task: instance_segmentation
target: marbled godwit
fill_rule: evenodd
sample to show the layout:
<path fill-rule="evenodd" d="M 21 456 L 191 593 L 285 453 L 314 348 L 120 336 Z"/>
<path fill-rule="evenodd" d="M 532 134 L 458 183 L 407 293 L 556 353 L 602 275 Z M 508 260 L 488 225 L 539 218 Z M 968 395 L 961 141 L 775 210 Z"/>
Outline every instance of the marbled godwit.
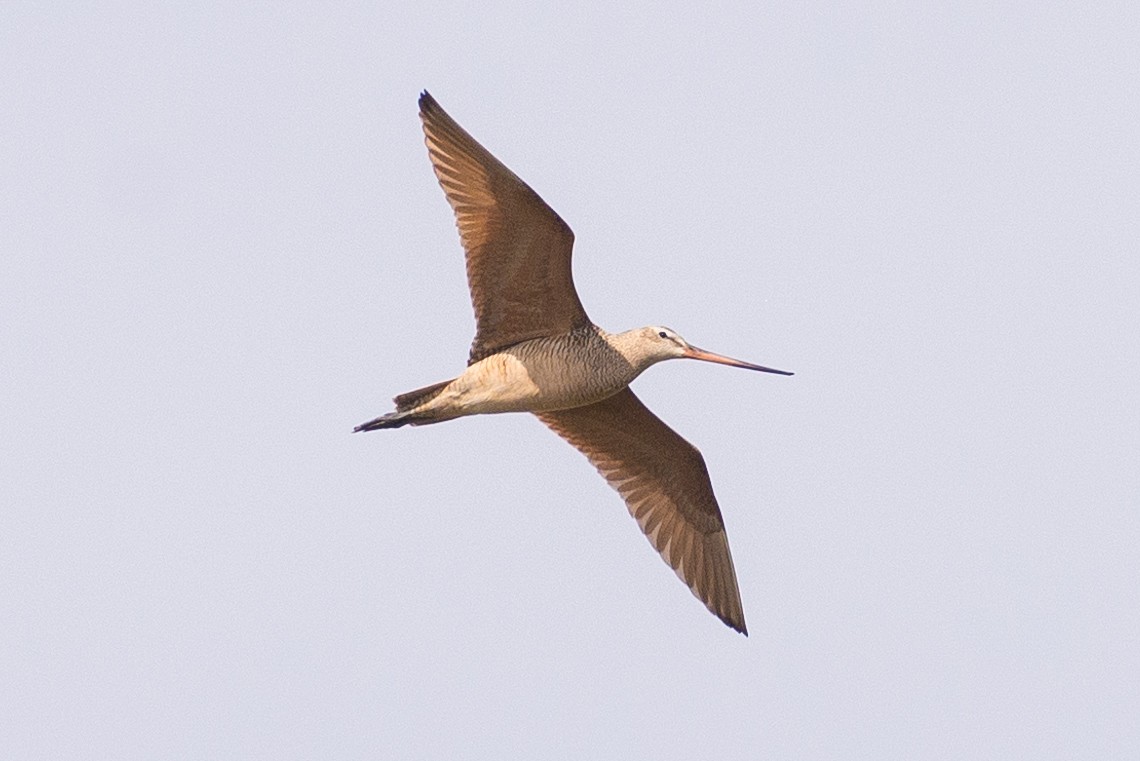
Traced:
<path fill-rule="evenodd" d="M 622 498 L 653 546 L 711 612 L 736 631 L 747 633 L 724 523 L 700 452 L 651 413 L 627 386 L 646 368 L 665 359 L 689 358 L 782 375 L 792 374 L 730 358 L 694 347 L 669 328 L 652 326 L 611 335 L 589 321 L 571 279 L 572 230 L 539 196 L 456 123 L 426 91 L 419 98 L 420 114 L 434 171 L 457 218 L 477 327 L 466 370 L 459 377 L 396 396 L 396 410 L 356 427 L 356 431 L 435 423 L 467 415 L 509 412 L 530 412 L 583 453 Z"/>

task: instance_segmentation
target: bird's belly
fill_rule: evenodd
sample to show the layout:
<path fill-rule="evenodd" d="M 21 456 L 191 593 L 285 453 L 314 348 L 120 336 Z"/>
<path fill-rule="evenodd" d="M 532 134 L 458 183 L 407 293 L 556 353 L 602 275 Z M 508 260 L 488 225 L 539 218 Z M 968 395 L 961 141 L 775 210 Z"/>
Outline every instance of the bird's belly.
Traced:
<path fill-rule="evenodd" d="M 590 373 L 568 364 L 525 361 L 511 354 L 503 353 L 490 356 L 472 365 L 440 395 L 439 403 L 453 407 L 463 415 L 562 409 L 580 406 L 601 400 L 624 388 L 625 384 L 614 383 L 612 388 L 598 382 Z"/>

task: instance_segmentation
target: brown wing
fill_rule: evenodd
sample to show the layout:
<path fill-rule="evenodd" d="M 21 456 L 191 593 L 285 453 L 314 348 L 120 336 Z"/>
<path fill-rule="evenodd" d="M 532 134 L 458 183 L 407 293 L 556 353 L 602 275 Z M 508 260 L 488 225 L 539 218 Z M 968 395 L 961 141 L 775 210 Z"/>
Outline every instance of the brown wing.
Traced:
<path fill-rule="evenodd" d="M 455 215 L 466 257 L 468 280 L 478 328 L 469 356 L 472 362 L 523 340 L 568 332 L 590 324 L 573 286 L 570 263 L 574 235 L 568 226 L 536 193 L 460 127 L 426 91 L 418 101 L 431 163 Z"/>
<path fill-rule="evenodd" d="M 539 419 L 583 453 L 626 502 L 629 510 L 658 552 L 706 606 L 730 627 L 747 635 L 743 611 L 723 520 L 713 492 L 705 463 L 699 451 L 661 421 L 628 389 L 593 405 L 564 410 L 535 413 Z"/>

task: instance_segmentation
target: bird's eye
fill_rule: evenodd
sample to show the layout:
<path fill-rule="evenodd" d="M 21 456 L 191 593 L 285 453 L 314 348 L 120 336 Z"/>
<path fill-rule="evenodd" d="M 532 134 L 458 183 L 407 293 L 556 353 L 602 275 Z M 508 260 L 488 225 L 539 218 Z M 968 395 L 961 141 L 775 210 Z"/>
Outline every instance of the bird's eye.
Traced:
<path fill-rule="evenodd" d="M 664 331 L 660 331 L 659 333 L 659 337 L 662 338 L 666 338 L 668 337 L 666 332 Z"/>

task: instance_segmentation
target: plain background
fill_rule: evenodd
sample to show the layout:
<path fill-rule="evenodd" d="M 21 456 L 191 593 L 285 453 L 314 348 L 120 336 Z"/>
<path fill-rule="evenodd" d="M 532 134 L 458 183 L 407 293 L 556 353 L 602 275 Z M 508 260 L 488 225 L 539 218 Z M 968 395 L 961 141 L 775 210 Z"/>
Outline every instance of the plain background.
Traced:
<path fill-rule="evenodd" d="M 1134 2 L 1106 3 L 554 3 L 308 3 L 5 3 L 0 13 L 0 756 L 13 759 L 390 758 L 397 759 L 1140 758 L 1140 15 Z M 653 368 L 634 385 L 648 405 L 705 453 L 727 523 L 752 636 L 739 637 L 710 616 L 652 551 L 617 497 L 577 453 L 527 415 L 462 420 L 434 427 L 351 435 L 352 426 L 390 409 L 389 397 L 462 370 L 473 327 L 455 224 L 427 161 L 414 101 L 423 88 L 543 196 L 576 230 L 576 284 L 593 319 L 610 330 L 664 323 L 703 347 L 797 372 L 791 379 L 678 361 Z"/>

